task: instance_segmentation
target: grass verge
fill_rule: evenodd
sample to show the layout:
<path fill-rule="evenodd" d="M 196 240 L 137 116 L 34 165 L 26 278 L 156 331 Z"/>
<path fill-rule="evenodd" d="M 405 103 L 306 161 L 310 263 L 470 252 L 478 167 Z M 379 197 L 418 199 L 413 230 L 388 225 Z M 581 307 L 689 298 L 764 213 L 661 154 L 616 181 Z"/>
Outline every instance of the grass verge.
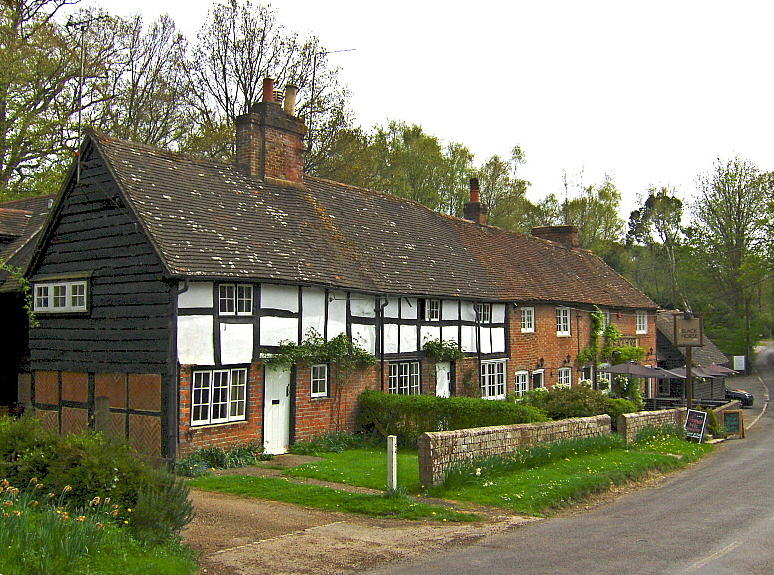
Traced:
<path fill-rule="evenodd" d="M 336 453 L 318 453 L 325 460 L 293 467 L 284 473 L 289 476 L 310 478 L 381 490 L 386 489 L 387 466 L 385 448 L 358 448 Z M 419 482 L 418 461 L 416 451 L 400 451 L 398 455 L 398 483 L 400 488 L 412 493 L 419 492 Z"/>
<path fill-rule="evenodd" d="M 673 436 L 655 436 L 626 449 L 615 443 L 621 441 L 613 437 L 608 441 L 588 440 L 564 442 L 523 451 L 506 458 L 494 458 L 480 462 L 472 469 L 461 468 L 451 473 L 445 485 L 432 489 L 430 493 L 439 497 L 506 508 L 518 513 L 537 515 L 578 502 L 592 494 L 608 490 L 613 485 L 619 485 L 641 478 L 651 471 L 668 472 L 698 459 L 712 447 L 704 445 L 694 444 Z"/>
<path fill-rule="evenodd" d="M 475 515 L 456 511 L 446 507 L 422 503 L 400 494 L 389 496 L 353 493 L 320 486 L 294 483 L 285 478 L 241 476 L 205 476 L 190 480 L 190 486 L 199 489 L 297 504 L 316 508 L 346 512 L 379 517 L 387 517 L 414 520 L 427 519 L 439 521 L 454 521 L 459 522 L 474 521 L 479 518 Z"/>

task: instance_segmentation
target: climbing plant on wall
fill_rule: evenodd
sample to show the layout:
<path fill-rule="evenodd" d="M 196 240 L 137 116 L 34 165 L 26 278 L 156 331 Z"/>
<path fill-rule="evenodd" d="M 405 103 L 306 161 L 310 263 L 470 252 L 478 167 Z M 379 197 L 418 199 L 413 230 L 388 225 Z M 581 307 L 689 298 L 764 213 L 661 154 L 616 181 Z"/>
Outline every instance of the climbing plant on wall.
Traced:
<path fill-rule="evenodd" d="M 280 367 L 289 367 L 299 364 L 335 364 L 340 373 L 348 373 L 355 369 L 374 364 L 377 360 L 374 356 L 354 342 L 345 334 L 341 334 L 329 340 L 325 340 L 316 330 L 310 329 L 300 344 L 285 340 L 281 342 L 277 350 L 263 358 L 265 365 Z"/>

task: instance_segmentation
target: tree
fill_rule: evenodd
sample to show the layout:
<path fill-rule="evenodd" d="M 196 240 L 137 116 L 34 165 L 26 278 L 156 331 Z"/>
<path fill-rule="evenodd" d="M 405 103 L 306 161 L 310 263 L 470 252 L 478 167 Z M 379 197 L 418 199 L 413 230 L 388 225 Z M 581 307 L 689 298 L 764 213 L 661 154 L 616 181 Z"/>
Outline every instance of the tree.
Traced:
<path fill-rule="evenodd" d="M 603 257 L 612 244 L 619 242 L 623 235 L 623 223 L 618 214 L 621 198 L 621 194 L 610 177 L 606 176 L 600 185 L 579 186 L 579 193 L 576 197 L 566 200 L 563 208 L 565 215 L 565 223 L 577 226 L 579 231 L 579 240 L 582 247 L 593 251 Z M 570 186 L 566 180 L 565 185 Z"/>
<path fill-rule="evenodd" d="M 699 177 L 697 198 L 693 206 L 694 224 L 689 233 L 694 255 L 713 280 L 713 288 L 708 306 L 715 310 L 717 317 L 711 317 L 710 330 L 714 326 L 725 328 L 714 331 L 719 340 L 726 343 L 726 351 L 742 351 L 750 356 L 753 344 L 759 333 L 758 316 L 755 312 L 754 301 L 760 285 L 771 280 L 772 270 L 770 225 L 774 217 L 773 204 L 774 182 L 770 174 L 761 173 L 755 164 L 739 157 L 727 161 L 717 160 L 712 171 Z"/>
<path fill-rule="evenodd" d="M 306 155 L 307 172 L 314 173 L 334 143 L 335 133 L 350 122 L 346 108 L 347 92 L 338 83 L 338 69 L 329 68 L 326 51 L 315 36 L 302 41 L 297 34 L 288 32 L 277 22 L 275 14 L 269 7 L 255 6 L 248 0 L 231 0 L 214 6 L 194 45 L 186 70 L 189 78 L 192 132 L 183 143 L 184 148 L 220 157 L 231 157 L 233 153 L 233 125 L 235 117 L 246 112 L 250 104 L 261 99 L 262 78 L 273 77 L 279 86 L 290 82 L 299 88 L 297 114 L 312 125 L 308 139 L 312 144 Z"/>
<path fill-rule="evenodd" d="M 627 245 L 631 248 L 634 243 L 644 246 L 652 263 L 647 273 L 650 277 L 644 280 L 657 289 L 645 290 L 662 305 L 685 306 L 686 299 L 679 283 L 678 274 L 677 251 L 682 242 L 683 234 L 681 223 L 683 212 L 683 203 L 676 195 L 674 190 L 667 188 L 656 189 L 652 187 L 641 208 L 631 212 L 629 220 L 629 229 L 627 235 Z M 668 289 L 661 290 L 661 279 L 666 274 L 668 281 Z"/>
<path fill-rule="evenodd" d="M 479 170 L 482 203 L 486 206 L 489 212 L 489 224 L 516 231 L 528 231 L 533 225 L 537 225 L 538 215 L 538 209 L 526 197 L 526 192 L 529 186 L 529 182 L 518 177 L 519 168 L 525 163 L 526 159 L 523 151 L 518 145 L 512 149 L 510 158 L 507 162 L 497 155 L 492 156 L 483 164 Z"/>

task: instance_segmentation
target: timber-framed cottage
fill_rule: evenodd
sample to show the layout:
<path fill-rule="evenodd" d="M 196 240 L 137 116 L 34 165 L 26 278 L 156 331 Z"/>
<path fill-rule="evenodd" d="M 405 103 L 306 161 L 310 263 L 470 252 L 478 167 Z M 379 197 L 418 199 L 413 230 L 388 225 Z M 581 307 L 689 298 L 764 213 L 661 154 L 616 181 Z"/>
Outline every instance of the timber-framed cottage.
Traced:
<path fill-rule="evenodd" d="M 273 100 L 273 87 L 265 85 L 265 98 L 236 120 L 236 164 L 188 156 L 91 133 L 81 147 L 79 172 L 72 171 L 55 201 L 28 270 L 39 327 L 30 330 L 30 372 L 20 376 L 20 387 L 30 390 L 36 414 L 51 428 L 66 433 L 91 426 L 97 397 L 109 398 L 111 435 L 127 439 L 145 453 L 173 458 L 201 446 L 259 440 L 270 453 L 284 452 L 291 442 L 334 430 L 354 429 L 358 393 L 370 387 L 393 393 L 466 394 L 494 399 L 557 383 L 575 383 L 584 375 L 575 358 L 589 340 L 589 313 L 597 304 L 623 333 L 655 357 L 655 304 L 590 252 L 578 248 L 574 227 L 538 228 L 529 236 L 488 226 L 475 181 L 464 219 L 438 214 L 412 201 L 303 174 L 304 123 L 294 115 L 292 87 L 282 106 Z M 299 365 L 289 369 L 266 367 L 260 358 L 286 340 L 298 342 L 312 329 L 329 339 L 344 332 L 377 358 L 377 363 L 338 383 L 329 365 Z M 432 362 L 421 349 L 426 341 L 440 339 L 454 343 L 465 357 L 455 362 Z"/>

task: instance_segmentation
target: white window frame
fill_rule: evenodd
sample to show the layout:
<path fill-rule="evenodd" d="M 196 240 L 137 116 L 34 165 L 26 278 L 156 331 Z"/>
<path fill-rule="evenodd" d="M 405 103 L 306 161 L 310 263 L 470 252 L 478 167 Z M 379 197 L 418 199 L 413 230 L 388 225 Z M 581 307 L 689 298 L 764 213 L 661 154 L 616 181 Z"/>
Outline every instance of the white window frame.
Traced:
<path fill-rule="evenodd" d="M 603 330 L 610 326 L 611 324 L 611 314 L 609 310 L 601 310 L 601 311 L 603 317 L 602 326 Z"/>
<path fill-rule="evenodd" d="M 529 389 L 530 380 L 530 376 L 528 371 L 516 371 L 514 379 L 515 385 L 515 392 L 516 396 L 523 396 Z"/>
<path fill-rule="evenodd" d="M 328 397 L 329 395 L 328 383 L 329 379 L 329 370 L 327 364 L 317 364 L 310 367 L 310 382 L 311 398 Z"/>
<path fill-rule="evenodd" d="M 218 314 L 222 316 L 253 316 L 253 288 L 252 284 L 221 283 L 218 287 Z M 229 288 L 232 291 L 228 293 Z"/>
<path fill-rule="evenodd" d="M 67 281 L 45 282 L 34 283 L 34 294 L 33 311 L 37 313 L 78 313 L 88 311 L 89 297 L 88 280 L 69 280 Z M 78 304 L 74 304 L 75 298 L 80 300 Z"/>
<path fill-rule="evenodd" d="M 404 362 L 389 362 L 388 392 L 393 394 L 408 395 L 419 395 L 421 390 L 420 383 L 420 365 L 418 361 L 408 361 Z"/>
<path fill-rule="evenodd" d="M 492 323 L 492 305 L 493 304 L 489 303 L 480 302 L 475 304 L 476 316 L 480 324 L 488 324 Z"/>
<path fill-rule="evenodd" d="M 535 333 L 535 307 L 521 307 L 521 333 Z"/>
<path fill-rule="evenodd" d="M 246 415 L 247 380 L 248 375 L 246 366 L 239 368 L 221 368 L 206 370 L 194 370 L 192 374 L 191 392 L 191 427 L 226 423 L 236 421 L 245 421 Z M 213 416 L 217 405 L 219 413 L 217 417 Z"/>
<path fill-rule="evenodd" d="M 557 307 L 555 312 L 556 320 L 556 333 L 557 337 L 567 337 L 571 336 L 571 319 L 570 308 L 566 307 Z"/>
<path fill-rule="evenodd" d="M 563 367 L 557 369 L 557 384 L 566 385 L 572 386 L 572 368 L 568 367 Z"/>
<path fill-rule="evenodd" d="M 492 360 L 481 361 L 480 383 L 481 391 L 481 398 L 495 400 L 499 399 L 505 399 L 507 391 L 506 387 L 506 375 L 507 371 L 506 366 L 507 361 L 504 359 Z"/>
<path fill-rule="evenodd" d="M 647 326 L 648 320 L 648 316 L 647 311 L 641 310 L 635 310 L 635 334 L 647 334 L 648 332 Z"/>
<path fill-rule="evenodd" d="M 545 388 L 545 369 L 539 369 L 535 370 L 531 373 L 530 384 L 532 390 L 536 389 Z M 540 385 L 536 386 L 535 383 L 535 376 L 539 376 L 540 380 Z"/>
<path fill-rule="evenodd" d="M 424 319 L 427 321 L 440 321 L 441 317 L 441 299 L 425 299 L 425 315 Z"/>

